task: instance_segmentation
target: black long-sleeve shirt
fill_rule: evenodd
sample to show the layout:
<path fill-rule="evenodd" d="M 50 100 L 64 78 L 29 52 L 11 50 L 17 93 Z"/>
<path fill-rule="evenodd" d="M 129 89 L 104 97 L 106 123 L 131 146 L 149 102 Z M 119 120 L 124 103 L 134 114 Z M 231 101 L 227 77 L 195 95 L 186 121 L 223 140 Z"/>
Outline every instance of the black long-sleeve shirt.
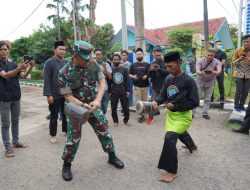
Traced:
<path fill-rule="evenodd" d="M 127 93 L 129 91 L 128 88 L 128 69 L 127 69 L 123 67 L 119 66 L 120 67 L 113 67 L 112 70 L 112 78 L 110 86 L 110 92 L 113 94 L 119 95 L 123 95 Z"/>
<path fill-rule="evenodd" d="M 59 70 L 65 65 L 67 61 L 65 60 L 60 60 L 55 57 L 52 57 L 46 61 L 44 69 L 44 88 L 43 92 L 44 96 L 52 96 L 55 98 L 59 98 L 63 96 L 61 94 L 60 96 L 59 89 L 58 78 Z"/>
<path fill-rule="evenodd" d="M 165 79 L 162 90 L 161 90 L 160 94 L 156 99 L 156 100 L 158 104 L 167 103 L 171 103 L 175 106 L 174 107 L 171 111 L 180 112 L 191 110 L 199 105 L 199 99 L 197 87 L 195 81 L 189 76 L 184 73 L 183 73 L 178 76 L 174 77 L 173 75 L 170 75 Z"/>

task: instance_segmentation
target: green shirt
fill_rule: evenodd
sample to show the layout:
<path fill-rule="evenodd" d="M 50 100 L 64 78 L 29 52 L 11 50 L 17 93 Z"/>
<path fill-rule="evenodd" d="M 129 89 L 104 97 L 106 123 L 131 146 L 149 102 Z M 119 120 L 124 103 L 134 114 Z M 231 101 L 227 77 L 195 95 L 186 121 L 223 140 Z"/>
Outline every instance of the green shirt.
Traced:
<path fill-rule="evenodd" d="M 78 99 L 83 102 L 84 102 L 88 103 L 94 100 L 97 94 L 97 89 L 99 81 L 105 78 L 103 73 L 101 70 L 100 66 L 95 63 L 90 63 L 87 68 L 82 68 L 73 64 L 71 61 L 70 63 L 66 64 L 59 72 L 59 77 L 58 75 L 60 90 L 61 95 L 71 94 Z"/>

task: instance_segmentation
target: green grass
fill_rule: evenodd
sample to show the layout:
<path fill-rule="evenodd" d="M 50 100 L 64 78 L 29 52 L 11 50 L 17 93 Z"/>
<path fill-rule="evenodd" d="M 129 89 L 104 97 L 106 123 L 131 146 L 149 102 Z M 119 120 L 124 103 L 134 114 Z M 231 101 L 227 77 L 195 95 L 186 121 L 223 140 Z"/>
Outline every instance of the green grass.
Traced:
<path fill-rule="evenodd" d="M 224 79 L 225 93 L 225 97 L 228 98 L 234 98 L 236 87 L 235 83 L 235 79 L 231 77 L 230 73 L 229 75 L 226 74 Z M 215 99 L 219 98 L 219 91 L 218 86 L 216 81 L 215 90 L 214 88 L 214 93 Z"/>
<path fill-rule="evenodd" d="M 234 123 L 232 123 L 228 122 L 227 124 L 226 122 L 226 127 L 233 129 L 237 129 L 240 128 L 240 124 Z"/>

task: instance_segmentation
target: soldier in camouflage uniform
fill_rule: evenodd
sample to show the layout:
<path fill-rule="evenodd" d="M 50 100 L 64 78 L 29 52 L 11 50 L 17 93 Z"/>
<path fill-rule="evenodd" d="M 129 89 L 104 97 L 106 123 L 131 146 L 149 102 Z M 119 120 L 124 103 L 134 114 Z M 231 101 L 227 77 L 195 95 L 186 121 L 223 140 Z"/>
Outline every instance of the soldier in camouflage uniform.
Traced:
<path fill-rule="evenodd" d="M 108 153 L 109 157 L 108 163 L 112 164 L 117 168 L 121 169 L 125 166 L 122 161 L 116 157 L 115 150 L 113 142 L 112 137 L 108 130 L 108 122 L 105 116 L 100 109 L 100 103 L 104 92 L 105 86 L 105 79 L 104 75 L 101 70 L 100 66 L 97 65 L 96 62 L 90 59 L 92 49 L 92 45 L 86 42 L 82 41 L 77 41 L 74 45 L 74 54 L 71 62 L 67 64 L 60 70 L 59 75 L 59 83 L 61 90 L 61 94 L 63 94 L 67 102 L 73 103 L 79 106 L 83 106 L 88 107 L 91 111 L 88 121 L 93 128 L 96 134 L 102 145 L 103 150 Z M 73 116 L 67 114 L 67 122 L 68 124 L 66 146 L 65 144 L 64 152 L 62 158 L 64 161 L 62 173 L 62 176 L 64 180 L 68 181 L 72 179 L 71 166 L 71 162 L 73 161 L 79 146 L 80 141 L 81 137 L 81 128 L 83 123 L 77 119 Z"/>

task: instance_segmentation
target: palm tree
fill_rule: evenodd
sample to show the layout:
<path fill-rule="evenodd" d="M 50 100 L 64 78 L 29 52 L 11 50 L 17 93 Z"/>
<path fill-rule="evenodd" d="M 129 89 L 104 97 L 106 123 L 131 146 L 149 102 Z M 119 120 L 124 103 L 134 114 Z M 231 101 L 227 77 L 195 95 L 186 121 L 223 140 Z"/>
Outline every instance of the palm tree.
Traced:
<path fill-rule="evenodd" d="M 55 26 L 57 26 L 58 32 L 58 40 L 61 40 L 61 19 L 64 19 L 61 14 L 64 13 L 68 14 L 70 13 L 69 9 L 64 5 L 67 3 L 67 0 L 52 0 L 52 3 L 47 4 L 47 6 L 46 7 L 50 9 L 54 9 L 56 13 L 56 14 L 49 15 L 47 18 L 49 19 L 47 20 L 52 20 Z"/>

